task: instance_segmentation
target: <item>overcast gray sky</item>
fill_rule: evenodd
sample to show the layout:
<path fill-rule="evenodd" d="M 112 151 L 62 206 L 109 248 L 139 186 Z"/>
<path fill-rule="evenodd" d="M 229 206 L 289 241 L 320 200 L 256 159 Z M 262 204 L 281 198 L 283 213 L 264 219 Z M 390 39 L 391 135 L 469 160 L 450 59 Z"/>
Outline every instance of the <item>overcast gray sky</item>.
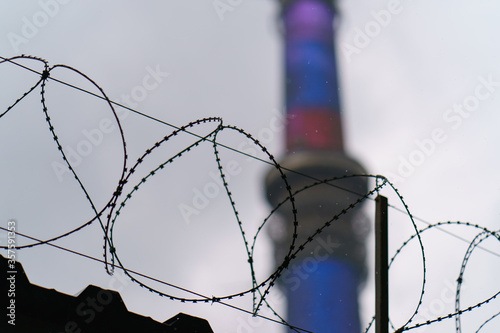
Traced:
<path fill-rule="evenodd" d="M 347 150 L 373 174 L 382 174 L 392 179 L 414 214 L 430 222 L 463 220 L 498 230 L 500 188 L 498 144 L 500 117 L 500 47 L 497 42 L 499 2 L 495 1 L 429 0 L 378 1 L 339 1 L 338 57 Z M 208 116 L 223 117 L 224 123 L 239 126 L 262 140 L 276 157 L 283 155 L 282 110 L 282 42 L 277 1 L 266 0 L 128 1 L 45 1 L 1 2 L 0 7 L 0 56 L 8 57 L 25 53 L 74 67 L 95 80 L 111 99 L 177 126 Z M 128 268 L 211 296 L 237 292 L 252 286 L 244 248 L 226 196 L 213 178 L 217 170 L 211 146 L 206 144 L 176 162 L 143 186 L 126 207 L 117 222 L 114 235 L 118 254 Z M 44 240 L 73 228 L 93 216 L 88 204 L 72 176 L 57 167 L 61 161 L 43 116 L 38 89 L 0 120 L 1 161 L 0 220 L 3 226 L 14 217 L 19 231 Z M 102 265 L 44 245 L 17 253 L 32 283 L 74 295 L 90 283 L 120 291 L 129 310 L 163 322 L 180 311 L 208 319 L 215 332 L 283 332 L 281 326 L 220 305 L 183 304 L 155 296 L 119 277 L 108 277 Z M 63 147 L 72 152 L 76 169 L 99 208 L 107 202 L 118 181 L 122 156 L 118 131 L 104 102 L 49 80 L 47 87 L 47 106 Z M 452 312 L 454 305 L 454 285 L 467 244 L 441 231 L 424 236 L 428 266 L 428 285 L 419 322 Z M 270 209 L 263 199 L 262 182 L 268 166 L 233 152 L 221 152 L 244 223 L 251 235 Z M 417 246 L 410 246 L 395 263 L 391 273 L 391 316 L 395 325 L 404 323 L 416 306 L 421 279 L 421 265 Z M 464 276 L 463 307 L 467 307 L 498 292 L 499 256 L 477 249 Z M 127 142 L 130 166 L 153 143 L 171 132 L 172 128 L 118 108 Z M 0 65 L 1 105 L 2 111 L 38 80 L 37 75 L 4 63 Z M 56 244 L 102 258 L 102 232 L 96 223 Z M 139 170 L 134 182 L 195 139 L 185 134 L 161 149 Z M 413 231 L 405 215 L 390 210 L 391 250 L 398 248 Z M 463 332 L 474 332 L 487 318 L 498 312 L 499 304 L 496 300 L 486 307 L 462 318 Z M 268 275 L 272 267 L 270 243 L 264 235 L 258 243 L 257 274 L 260 280 Z M 373 281 L 370 277 L 361 297 L 363 327 L 373 315 Z M 92 86 L 73 73 L 58 68 L 51 76 L 96 91 Z M 247 152 L 250 146 L 241 136 L 223 134 L 219 141 Z M 426 332 L 452 331 L 453 320 L 425 328 Z M 478 232 L 455 226 L 449 231 L 471 240 Z M 279 313 L 284 313 L 284 303 L 277 290 L 270 295 Z M 486 240 L 484 247 L 500 255 L 499 244 Z M 251 296 L 233 304 L 251 310 Z M 402 208 L 391 191 L 385 191 L 391 203 Z M 485 326 L 480 332 L 493 332 L 498 321 Z M 373 202 L 365 205 L 367 216 L 373 217 Z M 206 133 L 215 127 L 204 124 L 196 133 Z M 39 63 L 23 61 L 27 65 L 42 70 Z M 225 4 L 226 11 L 218 11 L 214 4 Z M 164 287 L 163 291 L 188 296 Z"/>

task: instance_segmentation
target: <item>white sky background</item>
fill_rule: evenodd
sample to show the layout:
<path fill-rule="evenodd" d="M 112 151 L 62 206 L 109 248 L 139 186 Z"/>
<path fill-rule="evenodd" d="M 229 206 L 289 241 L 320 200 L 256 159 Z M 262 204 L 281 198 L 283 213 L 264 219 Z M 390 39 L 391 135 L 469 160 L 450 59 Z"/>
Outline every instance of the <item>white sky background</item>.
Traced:
<path fill-rule="evenodd" d="M 364 164 L 370 174 L 397 175 L 402 160 L 418 155 L 418 143 L 432 138 L 433 131 L 440 128 L 446 137 L 407 175 L 395 183 L 414 214 L 430 222 L 460 220 L 498 229 L 500 190 L 498 146 L 500 139 L 500 84 L 467 118 L 447 122 L 443 117 L 447 110 L 473 96 L 481 77 L 500 83 L 499 48 L 497 41 L 499 3 L 495 1 L 401 1 L 399 12 L 350 58 L 338 49 L 347 150 Z M 233 1 L 233 10 L 219 16 L 211 1 L 154 1 L 71 1 L 58 7 L 44 25 L 16 49 L 8 39 L 9 32 L 22 36 L 22 27 L 44 8 L 36 1 L 0 3 L 0 52 L 5 58 L 23 53 L 46 58 L 51 65 L 62 63 L 78 69 L 96 81 L 115 102 L 142 85 L 149 68 L 168 73 L 135 109 L 177 126 L 208 116 L 223 116 L 224 123 L 238 126 L 257 136 L 269 133 L 282 106 L 282 43 L 278 25 L 278 1 L 254 0 Z M 206 144 L 149 181 L 125 208 L 116 226 L 115 237 L 118 253 L 127 267 L 210 296 L 238 292 L 250 287 L 250 276 L 241 239 L 225 195 L 221 192 L 186 223 L 179 211 L 179 204 L 191 205 L 194 193 L 213 181 L 209 172 L 217 172 L 210 145 Z M 44 240 L 75 227 L 93 215 L 80 190 L 67 172 L 60 182 L 50 163 L 59 158 L 42 113 L 39 88 L 0 121 L 1 160 L 0 221 L 6 227 L 8 219 L 16 218 L 19 231 Z M 208 319 L 215 332 L 283 332 L 281 327 L 220 305 L 188 305 L 162 299 L 128 282 L 124 285 L 105 274 L 103 265 L 45 246 L 17 251 L 32 283 L 74 295 L 90 284 L 119 290 L 129 310 L 163 322 L 180 311 Z M 467 244 L 438 231 L 424 235 L 428 265 L 428 286 L 422 307 L 431 315 L 416 321 L 427 320 L 454 310 L 453 288 Z M 49 80 L 47 88 L 48 108 L 64 147 L 74 148 L 86 138 L 82 131 L 98 128 L 100 120 L 112 117 L 103 102 Z M 107 135 L 76 168 L 98 207 L 106 203 L 118 181 L 122 157 L 116 129 Z M 263 200 L 262 179 L 268 167 L 261 163 L 223 150 L 223 165 L 234 159 L 242 171 L 231 178 L 231 185 L 248 233 L 252 234 L 269 209 Z M 404 251 L 391 272 L 391 316 L 397 327 L 416 307 L 421 279 L 421 263 L 416 245 Z M 466 271 L 462 303 L 466 308 L 498 291 L 499 257 L 477 249 Z M 123 110 L 128 116 L 122 122 L 129 151 L 129 167 L 147 149 L 173 129 Z M 341 16 L 337 42 L 354 45 L 357 32 L 376 20 L 371 12 L 388 8 L 387 1 L 339 1 Z M 37 76 L 7 64 L 0 65 L 0 103 L 2 111 L 37 81 Z M 56 244 L 102 258 L 102 232 L 96 223 Z M 395 250 L 412 232 L 408 221 L 402 214 L 390 210 L 391 250 Z M 463 332 L 473 332 L 500 308 L 497 300 L 488 306 L 463 317 Z M 186 134 L 162 149 L 137 174 L 144 175 L 193 139 Z M 256 261 L 259 279 L 266 278 L 272 268 L 270 243 L 262 236 Z M 373 280 L 369 280 L 362 296 L 363 327 L 373 313 Z M 282 132 L 274 131 L 271 140 L 263 140 L 277 157 L 283 154 Z M 92 90 L 91 85 L 67 71 L 53 71 L 53 76 Z M 220 141 L 236 148 L 245 142 L 242 137 L 223 134 Z M 425 328 L 425 332 L 453 331 L 453 320 Z M 449 230 L 470 240 L 478 233 L 458 226 Z M 283 314 L 283 304 L 277 292 L 272 294 L 278 311 Z M 499 254 L 499 245 L 489 240 L 483 246 Z M 233 304 L 251 309 L 250 297 Z M 402 207 L 389 190 L 385 191 L 392 204 Z M 498 320 L 485 327 L 481 332 L 493 332 Z M 366 214 L 373 218 L 373 203 L 367 203 Z M 206 125 L 198 129 L 202 133 L 213 127 Z"/>

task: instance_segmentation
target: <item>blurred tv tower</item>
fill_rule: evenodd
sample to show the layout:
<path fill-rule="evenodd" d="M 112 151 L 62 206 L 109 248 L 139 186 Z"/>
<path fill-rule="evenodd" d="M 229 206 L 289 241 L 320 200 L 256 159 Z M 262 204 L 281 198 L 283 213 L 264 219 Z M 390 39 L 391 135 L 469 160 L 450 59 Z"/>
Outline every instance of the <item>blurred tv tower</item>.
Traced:
<path fill-rule="evenodd" d="M 285 172 L 293 192 L 315 182 L 303 174 L 322 180 L 352 174 L 366 173 L 362 166 L 345 153 L 343 142 L 337 69 L 334 45 L 334 25 L 336 18 L 333 0 L 281 0 L 285 44 L 286 120 L 286 154 L 281 163 L 283 167 L 297 172 Z M 364 237 L 359 230 L 361 214 L 352 209 L 348 214 L 343 215 L 314 239 L 292 262 L 279 281 L 287 297 L 287 321 L 292 325 L 315 332 L 356 333 L 361 332 L 359 316 L 358 293 L 366 271 Z M 296 195 L 297 217 L 299 224 L 297 245 L 304 243 L 319 227 L 346 208 L 358 198 L 357 193 L 367 193 L 366 179 L 357 177 L 331 182 L 338 187 L 322 184 Z M 289 248 L 293 231 L 293 217 L 289 206 L 278 210 L 284 226 L 270 232 L 274 243 L 276 262 L 281 263 Z M 266 177 L 267 198 L 273 208 L 288 196 L 282 179 L 276 170 L 271 170 Z"/>

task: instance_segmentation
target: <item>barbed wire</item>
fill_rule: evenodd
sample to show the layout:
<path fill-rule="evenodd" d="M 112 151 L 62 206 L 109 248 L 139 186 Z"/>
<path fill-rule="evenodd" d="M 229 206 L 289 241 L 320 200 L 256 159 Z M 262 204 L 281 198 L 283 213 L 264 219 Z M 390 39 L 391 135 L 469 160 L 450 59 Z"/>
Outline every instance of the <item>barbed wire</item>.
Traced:
<path fill-rule="evenodd" d="M 22 55 L 10 58 L 7 58 L 0 56 L 0 65 L 4 62 L 8 62 L 14 65 L 43 77 L 43 73 L 18 63 L 13 60 L 18 59 L 33 59 L 41 61 L 46 61 L 38 57 Z M 151 120 L 175 129 L 180 129 L 180 127 L 165 121 L 149 115 L 115 101 L 110 101 L 113 105 L 118 106 L 129 111 Z M 253 155 L 249 153 L 227 145 L 220 142 L 216 142 L 217 145 L 226 149 L 263 163 L 272 164 L 266 160 Z M 103 97 L 90 91 L 53 77 L 49 79 L 61 84 L 62 84 L 99 99 L 106 101 L 107 100 Z M 320 181 L 322 180 L 310 175 L 306 174 L 297 170 L 292 170 L 282 165 L 282 170 L 296 174 L 314 181 Z M 363 194 L 335 184 L 329 183 L 324 183 L 327 185 L 355 195 L 361 197 Z M 437 229 L 454 237 L 466 243 L 470 243 L 466 239 L 443 229 L 437 227 Z M 407 211 L 389 203 L 389 208 L 400 212 L 406 214 Z M 413 216 L 414 219 L 424 223 L 430 226 L 431 223 L 417 216 Z M 199 138 L 203 138 L 196 133 L 186 130 L 183 132 Z M 480 249 L 500 257 L 500 254 L 484 248 L 480 247 Z M 374 201 L 374 198 L 369 197 L 368 200 Z M 35 85 L 31 90 L 37 87 Z M 27 95 L 28 93 L 23 94 Z"/>
<path fill-rule="evenodd" d="M 417 328 L 447 319 L 452 318 L 456 318 L 456 331 L 461 333 L 460 320 L 460 316 L 464 313 L 480 307 L 484 304 L 488 303 L 497 297 L 498 293 L 494 294 L 489 298 L 466 309 L 460 309 L 460 289 L 463 282 L 463 276 L 469 259 L 474 249 L 478 247 L 480 243 L 492 235 L 500 241 L 500 236 L 499 231 L 492 231 L 482 226 L 476 224 L 472 224 L 468 222 L 456 221 L 448 221 L 444 222 L 439 222 L 427 226 L 411 236 L 396 250 L 394 255 L 389 262 L 389 270 L 395 259 L 400 255 L 402 250 L 413 240 L 419 235 L 429 230 L 445 226 L 458 225 L 481 230 L 471 242 L 466 252 L 462 262 L 459 275 L 457 279 L 457 289 L 455 301 L 455 312 L 447 314 L 446 316 L 438 317 L 433 320 L 429 320 L 424 323 L 419 323 L 407 328 L 407 323 L 397 330 L 393 327 L 397 333 L 412 329 Z M 365 331 L 366 332 L 370 329 L 371 323 L 370 324 Z"/>
<path fill-rule="evenodd" d="M 408 206 L 396 187 L 385 177 L 380 175 L 360 174 L 321 179 L 282 167 L 264 145 L 242 128 L 224 124 L 221 118 L 215 117 L 203 118 L 179 127 L 146 115 L 110 100 L 102 88 L 89 77 L 78 70 L 66 65 L 57 65 L 50 67 L 46 60 L 36 57 L 23 55 L 10 58 L 0 57 L 0 64 L 11 63 L 41 75 L 38 81 L 11 104 L 0 115 L 0 119 L 15 108 L 24 98 L 40 87 L 42 109 L 49 131 L 62 159 L 81 189 L 93 215 L 90 219 L 73 229 L 46 240 L 29 237 L 34 243 L 20 246 L 16 249 L 24 249 L 44 244 L 54 246 L 53 242 L 73 234 L 98 221 L 103 233 L 103 260 L 97 260 L 104 264 L 106 272 L 112 275 L 117 265 L 130 280 L 151 292 L 163 297 L 182 302 L 221 303 L 227 305 L 226 301 L 252 294 L 252 311 L 245 311 L 253 315 L 262 317 L 259 312 L 264 303 L 279 320 L 272 320 L 287 326 L 297 332 L 311 332 L 290 324 L 279 315 L 266 299 L 270 291 L 290 265 L 305 248 L 324 231 L 343 216 L 367 200 L 374 200 L 373 196 L 385 187 L 389 187 L 404 207 L 403 211 L 409 219 L 414 232 L 396 251 L 390 261 L 389 269 L 396 258 L 407 245 L 415 239 L 418 243 L 422 264 L 422 281 L 419 298 L 416 307 L 405 323 L 397 330 L 391 322 L 392 328 L 396 333 L 414 329 L 452 318 L 456 318 L 456 331 L 461 332 L 460 318 L 462 314 L 476 309 L 496 298 L 499 292 L 465 309 L 460 309 L 460 289 L 467 264 L 472 253 L 482 241 L 492 236 L 500 240 L 498 231 L 491 231 L 486 228 L 466 222 L 441 222 L 429 225 L 425 228 L 419 229 Z M 242 240 L 250 270 L 252 288 L 227 295 L 208 297 L 167 283 L 160 280 L 156 281 L 198 296 L 190 298 L 177 296 L 160 290 L 140 280 L 136 276 L 151 279 L 147 276 L 126 268 L 120 259 L 113 236 L 113 232 L 120 215 L 128 203 L 144 184 L 179 159 L 203 144 L 211 144 L 219 174 Z M 106 203 L 101 208 L 95 205 L 85 185 L 70 162 L 60 141 L 50 116 L 46 98 L 46 83 L 50 80 L 57 81 L 106 101 L 119 131 L 123 157 L 120 176 L 112 194 Z M 479 233 L 470 243 L 463 260 L 457 284 L 455 312 L 420 323 L 412 324 L 423 302 L 427 280 L 426 254 L 421 234 L 429 230 L 442 228 L 451 225 L 460 225 L 480 229 Z M 270 213 L 258 227 L 251 245 L 222 165 L 219 147 L 223 147 L 271 165 L 275 168 L 281 178 L 287 196 L 272 209 Z M 356 199 L 322 224 L 299 245 L 297 232 L 300 222 L 297 217 L 296 196 L 300 193 L 321 185 L 333 186 L 343 191 L 357 195 Z M 287 252 L 275 270 L 266 278 L 259 282 L 255 269 L 255 247 L 259 235 L 272 216 L 285 204 L 290 204 L 293 229 Z M 138 158 L 133 166 L 129 169 L 126 136 L 113 105 L 124 107 L 175 129 L 157 141 Z M 169 143 L 171 139 L 182 134 L 186 134 L 196 137 L 195 141 L 170 157 L 149 172 L 134 185 L 128 184 L 138 167 L 158 148 Z M 218 135 L 223 132 L 232 132 L 244 137 L 258 147 L 265 158 L 254 156 L 217 142 Z M 73 72 L 91 83 L 100 93 L 96 94 L 52 77 L 52 72 L 58 69 Z M 335 183 L 348 178 L 366 178 L 375 180 L 375 185 L 365 193 L 359 193 L 342 187 Z M 312 179 L 312 183 L 299 189 L 292 189 L 287 176 L 289 171 Z M 13 61 L 22 59 L 41 62 L 44 70 L 39 72 Z M 203 124 L 215 124 L 215 128 L 205 135 L 198 135 L 194 129 Z M 498 314 L 489 318 L 478 330 L 495 318 Z M 368 332 L 374 320 L 373 318 L 364 332 Z"/>
<path fill-rule="evenodd" d="M 175 285 L 145 274 L 133 269 L 128 269 L 128 272 L 142 277 L 149 280 L 165 285 L 172 288 L 177 289 L 190 294 L 196 295 L 207 300 L 205 303 L 212 302 L 212 298 L 186 288 Z M 54 244 L 50 242 L 44 242 L 44 245 L 50 246 L 56 249 L 63 251 L 94 261 L 105 264 L 104 260 L 97 258 L 91 256 L 59 245 Z M 220 304 L 238 311 L 273 322 L 277 324 L 283 324 L 283 323 L 272 318 L 267 317 L 260 314 L 254 314 L 253 312 L 222 301 L 220 301 L 215 304 Z M 29 239 L 33 241 L 42 242 L 42 240 L 36 238 L 17 231 L 16 230 L 16 235 Z M 7 232 L 10 231 L 6 228 L 0 226 L 0 230 Z M 307 332 L 314 333 L 303 329 L 298 332 Z M 293 326 L 293 329 L 299 329 L 298 327 Z"/>

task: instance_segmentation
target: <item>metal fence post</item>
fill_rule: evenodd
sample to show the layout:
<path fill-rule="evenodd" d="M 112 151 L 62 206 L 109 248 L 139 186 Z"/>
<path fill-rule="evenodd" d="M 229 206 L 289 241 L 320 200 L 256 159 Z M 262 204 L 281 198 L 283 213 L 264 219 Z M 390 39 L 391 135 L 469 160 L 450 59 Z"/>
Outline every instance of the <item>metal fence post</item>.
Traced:
<path fill-rule="evenodd" d="M 389 316 L 388 311 L 388 242 L 388 201 L 386 197 L 378 195 L 376 199 L 375 228 L 375 284 L 376 288 L 375 297 L 375 333 L 388 333 Z"/>

